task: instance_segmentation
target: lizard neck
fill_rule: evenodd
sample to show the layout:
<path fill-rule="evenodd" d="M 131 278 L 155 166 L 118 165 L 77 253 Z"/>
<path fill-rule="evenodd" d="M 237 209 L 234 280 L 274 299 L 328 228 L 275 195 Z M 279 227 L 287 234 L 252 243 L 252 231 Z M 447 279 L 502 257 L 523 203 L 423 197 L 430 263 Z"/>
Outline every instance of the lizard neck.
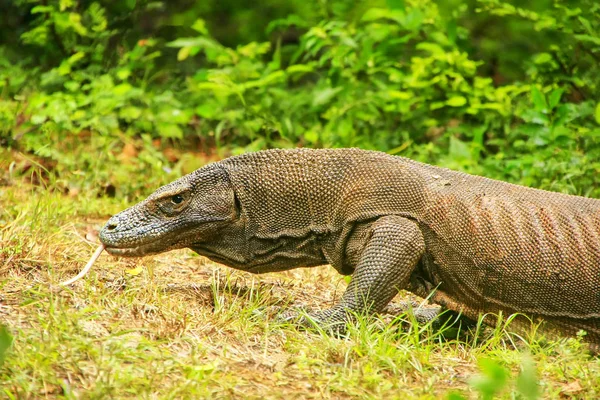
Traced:
<path fill-rule="evenodd" d="M 214 261 L 233 268 L 253 273 L 258 273 L 282 271 L 300 267 L 309 267 L 326 264 L 327 261 L 321 249 L 321 243 L 325 240 L 324 235 L 310 232 L 300 237 L 294 237 L 283 235 L 271 238 L 246 237 L 246 232 L 242 223 L 237 223 L 230 226 L 225 230 L 206 241 L 194 243 L 190 247 L 193 251 Z"/>

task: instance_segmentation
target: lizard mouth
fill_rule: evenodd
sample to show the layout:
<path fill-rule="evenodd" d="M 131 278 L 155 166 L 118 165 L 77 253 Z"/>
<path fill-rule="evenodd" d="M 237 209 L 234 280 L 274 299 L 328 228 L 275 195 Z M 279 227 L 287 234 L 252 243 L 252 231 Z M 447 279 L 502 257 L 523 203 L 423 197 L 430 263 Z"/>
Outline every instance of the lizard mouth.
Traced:
<path fill-rule="evenodd" d="M 113 247 L 108 247 L 108 246 L 104 248 L 108 253 L 114 256 L 125 257 L 137 257 L 142 256 L 148 253 L 143 251 L 143 246 L 125 248 Z"/>
<path fill-rule="evenodd" d="M 150 242 L 138 245 L 127 247 L 116 246 L 106 243 L 105 244 L 105 250 L 110 254 L 114 256 L 125 257 L 139 257 L 143 256 L 162 252 L 168 250 L 168 247 L 164 246 L 161 246 L 160 239 L 156 239 Z"/>

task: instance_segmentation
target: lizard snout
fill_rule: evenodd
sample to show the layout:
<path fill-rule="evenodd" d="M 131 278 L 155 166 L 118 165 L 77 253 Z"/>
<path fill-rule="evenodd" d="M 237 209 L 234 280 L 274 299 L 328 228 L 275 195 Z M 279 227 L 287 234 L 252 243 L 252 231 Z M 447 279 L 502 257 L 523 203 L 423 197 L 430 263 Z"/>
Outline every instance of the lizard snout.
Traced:
<path fill-rule="evenodd" d="M 153 234 L 146 224 L 142 223 L 129 223 L 129 219 L 134 219 L 130 211 L 127 210 L 111 217 L 100 231 L 99 236 L 100 241 L 105 247 L 105 249 L 109 254 L 124 257 L 136 257 L 163 251 L 165 242 L 160 235 Z M 139 216 L 135 219 L 140 220 Z"/>
<path fill-rule="evenodd" d="M 113 243 L 118 240 L 118 236 L 120 225 L 117 216 L 112 216 L 102 228 L 99 234 L 99 238 L 102 243 L 108 246 L 116 244 L 117 243 Z"/>

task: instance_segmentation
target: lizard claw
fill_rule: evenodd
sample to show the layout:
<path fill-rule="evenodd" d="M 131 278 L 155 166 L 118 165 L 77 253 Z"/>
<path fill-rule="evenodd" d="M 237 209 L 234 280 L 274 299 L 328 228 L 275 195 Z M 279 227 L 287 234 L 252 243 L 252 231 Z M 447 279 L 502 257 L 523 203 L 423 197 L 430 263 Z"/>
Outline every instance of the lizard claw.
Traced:
<path fill-rule="evenodd" d="M 336 319 L 331 317 L 326 311 L 308 312 L 305 309 L 301 308 L 296 310 L 288 310 L 283 312 L 276 316 L 276 321 L 280 323 L 288 323 L 298 327 L 299 328 L 309 330 L 323 331 L 334 336 L 340 336 L 346 334 L 346 319 Z"/>

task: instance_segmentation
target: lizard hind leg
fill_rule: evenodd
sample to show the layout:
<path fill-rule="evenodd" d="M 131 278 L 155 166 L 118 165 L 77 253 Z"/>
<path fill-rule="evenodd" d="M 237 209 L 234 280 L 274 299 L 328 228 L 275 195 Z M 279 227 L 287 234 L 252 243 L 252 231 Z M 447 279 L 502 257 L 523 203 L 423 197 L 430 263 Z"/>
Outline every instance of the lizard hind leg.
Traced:
<path fill-rule="evenodd" d="M 375 313 L 383 310 L 397 293 L 408 286 L 411 274 L 416 267 L 425 250 L 425 243 L 421 232 L 416 223 L 408 219 L 397 216 L 384 216 L 371 223 L 369 235 L 363 236 L 359 239 L 366 242 L 359 244 L 363 249 L 359 257 L 350 282 L 339 303 L 331 308 L 326 310 L 309 313 L 307 318 L 294 318 L 291 313 L 286 313 L 284 320 L 290 321 L 294 320 L 301 325 L 309 327 L 315 324 L 327 331 L 343 332 L 347 321 L 352 320 L 355 315 Z"/>

